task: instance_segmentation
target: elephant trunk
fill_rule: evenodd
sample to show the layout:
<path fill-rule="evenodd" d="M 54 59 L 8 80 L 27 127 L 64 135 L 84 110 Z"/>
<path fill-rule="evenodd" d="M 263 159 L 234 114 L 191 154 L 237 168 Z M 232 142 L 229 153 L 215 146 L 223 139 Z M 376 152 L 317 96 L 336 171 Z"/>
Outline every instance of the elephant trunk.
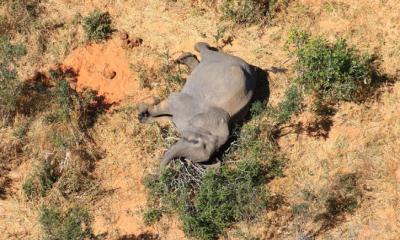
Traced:
<path fill-rule="evenodd" d="M 184 140 L 180 139 L 178 142 L 171 146 L 164 155 L 161 161 L 160 165 L 163 166 L 167 166 L 170 162 L 172 160 L 175 158 L 180 157 L 182 157 L 182 155 L 185 150 L 188 146 L 185 144 Z"/>

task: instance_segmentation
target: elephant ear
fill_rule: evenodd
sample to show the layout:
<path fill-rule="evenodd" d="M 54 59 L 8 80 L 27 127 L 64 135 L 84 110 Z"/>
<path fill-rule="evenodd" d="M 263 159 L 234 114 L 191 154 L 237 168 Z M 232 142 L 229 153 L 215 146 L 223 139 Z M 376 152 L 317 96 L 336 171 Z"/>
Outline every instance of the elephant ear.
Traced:
<path fill-rule="evenodd" d="M 201 132 L 202 135 L 207 136 L 212 136 L 217 138 L 217 149 L 226 142 L 229 136 L 229 125 L 230 117 L 228 113 L 222 109 L 214 107 L 203 113 L 198 114 L 193 117 L 189 123 L 190 127 L 196 130 L 193 132 Z"/>
<path fill-rule="evenodd" d="M 183 131 L 181 137 L 188 142 L 194 144 L 196 146 L 201 146 L 199 145 L 203 144 L 202 134 L 198 133 L 197 133 L 194 131 Z"/>

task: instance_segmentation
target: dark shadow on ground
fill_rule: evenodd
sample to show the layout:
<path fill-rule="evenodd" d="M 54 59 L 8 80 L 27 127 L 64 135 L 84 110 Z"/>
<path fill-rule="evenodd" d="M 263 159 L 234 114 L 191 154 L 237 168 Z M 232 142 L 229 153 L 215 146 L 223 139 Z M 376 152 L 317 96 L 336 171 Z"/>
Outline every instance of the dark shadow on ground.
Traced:
<path fill-rule="evenodd" d="M 3 178 L 4 179 L 0 179 L 0 200 L 5 200 L 7 197 L 7 188 L 8 190 L 11 186 L 12 181 L 11 180 L 9 177 L 5 176 L 1 178 Z"/>
<path fill-rule="evenodd" d="M 158 234 L 149 232 L 150 231 L 146 231 L 137 235 L 133 234 L 127 234 L 114 239 L 116 239 L 117 240 L 159 240 L 161 239 Z M 93 239 L 98 240 L 103 240 L 110 239 L 109 234 L 110 233 L 106 232 L 93 237 Z M 111 238 L 113 239 L 115 238 Z"/>

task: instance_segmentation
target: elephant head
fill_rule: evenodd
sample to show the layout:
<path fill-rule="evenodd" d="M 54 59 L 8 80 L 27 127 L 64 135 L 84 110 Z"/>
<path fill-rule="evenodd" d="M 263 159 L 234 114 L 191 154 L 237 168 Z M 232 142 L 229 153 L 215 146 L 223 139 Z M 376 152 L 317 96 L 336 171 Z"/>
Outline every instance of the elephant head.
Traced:
<path fill-rule="evenodd" d="M 229 134 L 229 129 L 228 125 L 229 119 L 229 115 L 221 109 L 211 108 L 209 111 L 195 115 L 185 130 L 181 132 L 181 138 L 173 145 L 170 148 L 165 154 L 161 161 L 162 166 L 168 165 L 168 164 L 172 159 L 182 157 L 187 158 L 194 162 L 207 162 L 217 150 L 227 141 Z"/>

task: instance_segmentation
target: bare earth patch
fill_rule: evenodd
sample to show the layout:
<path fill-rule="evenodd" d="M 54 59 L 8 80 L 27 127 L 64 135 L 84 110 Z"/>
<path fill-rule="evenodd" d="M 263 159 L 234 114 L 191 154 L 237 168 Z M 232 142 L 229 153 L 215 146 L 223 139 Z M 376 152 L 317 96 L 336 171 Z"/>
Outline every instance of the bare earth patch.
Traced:
<path fill-rule="evenodd" d="M 81 90 L 85 88 L 89 88 L 98 91 L 99 95 L 104 95 L 110 103 L 117 102 L 128 99 L 136 102 L 141 100 L 147 91 L 143 90 L 139 91 L 139 85 L 133 72 L 130 68 L 126 50 L 122 46 L 123 42 L 118 37 L 104 43 L 93 44 L 73 50 L 69 56 L 67 56 L 63 64 L 65 68 L 71 68 L 77 75 L 76 89 Z"/>

